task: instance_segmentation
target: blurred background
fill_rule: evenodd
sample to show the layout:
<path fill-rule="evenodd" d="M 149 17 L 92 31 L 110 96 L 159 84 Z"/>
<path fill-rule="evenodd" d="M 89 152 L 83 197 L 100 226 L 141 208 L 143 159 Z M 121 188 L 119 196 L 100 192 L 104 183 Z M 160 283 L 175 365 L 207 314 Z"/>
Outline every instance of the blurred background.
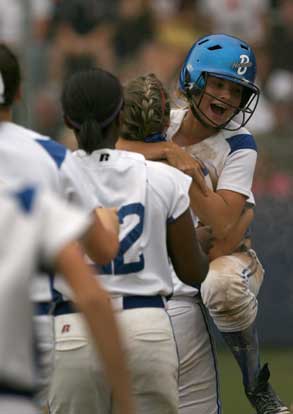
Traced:
<path fill-rule="evenodd" d="M 254 246 L 266 269 L 266 278 L 259 297 L 260 309 L 258 318 L 260 338 L 263 348 L 263 361 L 269 360 L 273 374 L 272 382 L 284 401 L 293 408 L 293 180 L 293 0 L 22 0 L 0 0 L 0 40 L 12 47 L 21 59 L 24 83 L 23 100 L 14 111 L 17 121 L 57 140 L 74 149 L 76 144 L 71 133 L 64 128 L 59 102 L 60 90 L 65 79 L 76 70 L 97 65 L 113 72 L 124 82 L 139 74 L 154 72 L 172 92 L 177 83 L 178 71 L 187 52 L 195 40 L 202 35 L 213 32 L 223 32 L 241 37 L 254 47 L 258 64 L 258 84 L 263 91 L 256 113 L 247 126 L 254 133 L 259 149 L 259 156 L 254 185 L 254 191 L 257 201 L 256 218 L 253 229 L 254 235 Z M 221 341 L 217 337 L 222 383 L 224 413 L 245 413 L 252 411 L 243 396 L 239 372 L 231 356 L 227 354 Z"/>

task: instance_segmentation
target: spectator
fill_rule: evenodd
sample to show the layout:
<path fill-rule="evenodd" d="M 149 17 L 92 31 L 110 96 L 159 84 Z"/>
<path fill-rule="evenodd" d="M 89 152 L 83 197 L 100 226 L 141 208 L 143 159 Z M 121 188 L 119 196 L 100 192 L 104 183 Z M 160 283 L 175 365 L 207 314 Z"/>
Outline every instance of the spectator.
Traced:
<path fill-rule="evenodd" d="M 265 39 L 267 32 L 267 22 L 269 15 L 269 0 L 248 0 L 244 1 L 240 0 L 198 0 L 198 7 L 201 12 L 203 18 L 205 18 L 211 32 L 227 33 L 241 38 L 248 42 L 254 46 L 260 43 Z"/>
<path fill-rule="evenodd" d="M 145 44 L 153 39 L 154 33 L 154 25 L 153 16 L 147 0 L 120 0 L 119 14 L 113 38 L 113 45 L 116 56 L 119 63 L 124 63 L 128 60 L 136 56 Z"/>

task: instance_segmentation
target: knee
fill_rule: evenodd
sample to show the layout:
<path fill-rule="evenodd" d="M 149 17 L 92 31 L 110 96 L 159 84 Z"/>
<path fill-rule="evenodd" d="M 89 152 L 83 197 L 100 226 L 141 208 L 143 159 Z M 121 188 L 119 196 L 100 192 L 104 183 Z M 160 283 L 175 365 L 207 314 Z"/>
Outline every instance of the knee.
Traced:
<path fill-rule="evenodd" d="M 255 294 L 250 291 L 248 284 L 248 279 L 242 271 L 243 269 L 235 257 L 231 256 L 225 256 L 217 259 L 211 263 L 210 270 L 206 279 L 202 285 L 201 292 L 203 301 L 216 325 L 220 331 L 234 331 L 243 330 L 255 320 L 257 314 L 258 304 Z"/>
<path fill-rule="evenodd" d="M 242 294 L 236 287 L 235 270 L 227 257 L 220 257 L 211 262 L 208 274 L 201 286 L 201 293 L 204 304 L 209 309 L 217 309 L 220 311 L 225 311 L 238 302 L 238 298 L 237 296 Z"/>

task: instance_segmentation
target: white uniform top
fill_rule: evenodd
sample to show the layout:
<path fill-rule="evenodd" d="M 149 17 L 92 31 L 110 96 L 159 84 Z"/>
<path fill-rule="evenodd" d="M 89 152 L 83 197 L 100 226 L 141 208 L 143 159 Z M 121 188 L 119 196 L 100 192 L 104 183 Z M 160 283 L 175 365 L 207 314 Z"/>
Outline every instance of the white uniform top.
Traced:
<path fill-rule="evenodd" d="M 198 143 L 185 147 L 185 150 L 192 155 L 200 158 L 205 164 L 209 171 L 209 173 L 217 183 L 216 190 L 230 190 L 242 194 L 247 197 L 247 202 L 254 204 L 254 197 L 251 190 L 255 167 L 257 156 L 257 150 L 255 141 L 253 137 L 246 128 L 241 127 L 238 131 L 232 131 L 222 130 Z M 167 139 L 172 141 L 172 138 L 179 129 L 187 112 L 187 109 L 176 109 L 171 111 L 171 121 L 167 133 Z M 174 275 L 174 285 L 175 283 L 174 293 L 178 295 L 186 294 L 193 297 L 198 291 L 184 284 Z M 232 127 L 236 126 L 235 122 L 231 121 Z"/>
<path fill-rule="evenodd" d="M 9 122 L 0 122 L 0 180 L 9 184 L 25 185 L 30 184 L 35 185 L 39 185 L 52 191 L 90 211 L 98 204 L 92 193 L 88 191 L 89 187 L 88 179 L 68 149 L 62 145 L 52 140 L 33 131 Z M 33 298 L 37 301 L 50 301 L 51 294 L 48 282 L 48 277 L 44 278 L 38 278 L 33 290 Z"/>
<path fill-rule="evenodd" d="M 30 297 L 30 288 L 32 280 L 32 276 L 40 265 L 51 267 L 58 253 L 67 242 L 79 237 L 86 230 L 90 223 L 88 216 L 82 213 L 47 191 L 41 192 L 32 187 L 27 187 L 17 191 L 0 190 L 0 204 L 1 208 L 0 225 L 1 240 L 0 245 L 0 380 L 0 389 L 4 386 L 17 389 L 21 391 L 31 391 L 35 385 L 35 365 L 36 356 L 34 351 L 33 324 L 33 307 Z"/>
<path fill-rule="evenodd" d="M 105 149 L 96 151 L 90 155 L 78 150 L 75 154 L 80 163 L 91 177 L 94 189 L 101 205 L 107 207 L 114 206 L 119 209 L 120 229 L 120 250 L 116 258 L 109 265 L 102 268 L 100 278 L 112 295 L 159 295 L 166 296 L 172 294 L 173 287 L 166 243 L 166 224 L 168 220 L 174 220 L 189 208 L 189 198 L 188 194 L 191 179 L 179 171 L 163 164 L 149 161 L 139 154 L 123 151 Z M 69 294 L 63 287 L 56 284 L 56 288 L 65 294 Z"/>

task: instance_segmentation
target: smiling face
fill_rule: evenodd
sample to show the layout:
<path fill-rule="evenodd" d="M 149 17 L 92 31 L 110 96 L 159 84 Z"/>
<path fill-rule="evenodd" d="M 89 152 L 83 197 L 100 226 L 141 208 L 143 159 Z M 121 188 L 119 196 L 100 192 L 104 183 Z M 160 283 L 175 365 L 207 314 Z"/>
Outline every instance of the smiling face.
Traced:
<path fill-rule="evenodd" d="M 206 85 L 201 96 L 193 98 L 197 107 L 205 123 L 209 126 L 216 128 L 221 126 L 228 122 L 238 111 L 240 105 L 243 92 L 243 86 L 231 81 L 212 76 L 208 76 L 206 80 Z"/>

